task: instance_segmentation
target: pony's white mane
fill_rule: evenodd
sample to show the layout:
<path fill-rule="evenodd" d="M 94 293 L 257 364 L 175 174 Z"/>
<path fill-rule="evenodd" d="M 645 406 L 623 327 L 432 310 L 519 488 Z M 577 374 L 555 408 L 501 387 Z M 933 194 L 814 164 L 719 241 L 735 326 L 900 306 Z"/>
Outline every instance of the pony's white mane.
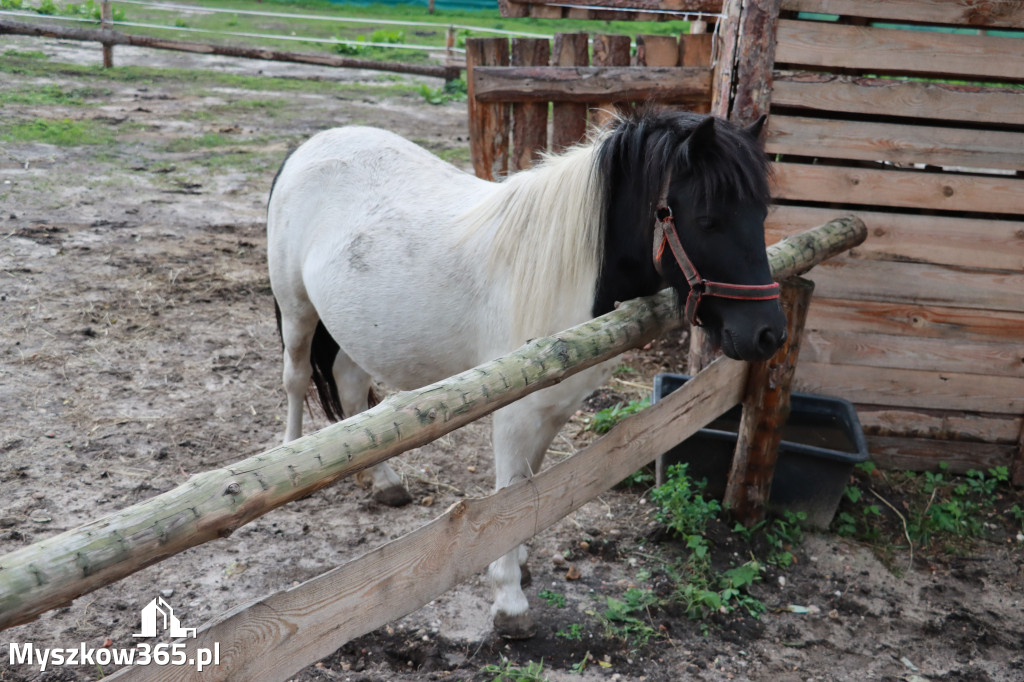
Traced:
<path fill-rule="evenodd" d="M 535 337 L 550 334 L 583 321 L 589 316 L 593 304 L 603 245 L 603 188 L 597 166 L 596 157 L 600 136 L 557 155 L 548 155 L 530 169 L 514 174 L 500 184 L 497 192 L 463 216 L 465 240 L 486 251 L 490 277 L 505 273 L 511 305 L 510 342 L 517 345 Z"/>

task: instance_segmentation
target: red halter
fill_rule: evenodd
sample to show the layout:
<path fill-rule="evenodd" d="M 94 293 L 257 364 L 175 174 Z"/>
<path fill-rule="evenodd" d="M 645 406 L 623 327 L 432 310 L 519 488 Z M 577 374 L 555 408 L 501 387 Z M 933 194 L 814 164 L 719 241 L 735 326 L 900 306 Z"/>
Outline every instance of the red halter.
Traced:
<path fill-rule="evenodd" d="M 755 301 L 779 299 L 780 286 L 776 283 L 761 285 L 749 285 L 731 284 L 715 282 L 702 278 L 696 268 L 686 254 L 677 233 L 672 211 L 667 201 L 667 197 L 670 178 L 666 178 L 656 209 L 656 221 L 654 229 L 654 265 L 658 272 L 662 272 L 661 262 L 667 243 L 691 288 L 685 304 L 685 314 L 688 321 L 696 326 L 700 324 L 697 314 L 701 299 L 706 296 Z"/>

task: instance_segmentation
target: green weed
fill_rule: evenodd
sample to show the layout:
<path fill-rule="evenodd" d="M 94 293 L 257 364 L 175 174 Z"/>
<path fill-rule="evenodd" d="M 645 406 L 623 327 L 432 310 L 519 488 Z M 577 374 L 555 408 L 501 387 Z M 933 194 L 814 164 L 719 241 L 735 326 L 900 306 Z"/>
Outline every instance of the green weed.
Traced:
<path fill-rule="evenodd" d="M 582 641 L 584 631 L 582 625 L 578 623 L 573 623 L 568 626 L 568 630 L 560 630 L 554 634 L 558 637 L 574 641 Z"/>
<path fill-rule="evenodd" d="M 419 86 L 419 92 L 428 103 L 437 105 L 446 104 L 453 101 L 466 101 L 467 97 L 467 85 L 464 78 L 457 79 L 446 81 L 441 88 L 431 88 L 425 84 Z"/>
<path fill-rule="evenodd" d="M 481 673 L 489 676 L 494 675 L 490 682 L 546 682 L 543 672 L 543 659 L 539 662 L 529 661 L 525 668 L 517 666 L 506 657 L 502 656 L 500 664 L 489 664 L 481 668 Z"/>
<path fill-rule="evenodd" d="M 566 605 L 566 598 L 564 594 L 555 592 L 548 590 L 542 590 L 538 592 L 538 597 L 550 606 L 553 606 L 557 608 L 564 608 Z"/>
<path fill-rule="evenodd" d="M 602 434 L 606 433 L 616 424 L 623 419 L 640 411 L 649 407 L 650 403 L 649 399 L 645 398 L 640 400 L 631 400 L 628 404 L 624 405 L 620 402 L 610 408 L 606 408 L 595 413 L 588 421 L 587 428 L 595 433 Z"/>

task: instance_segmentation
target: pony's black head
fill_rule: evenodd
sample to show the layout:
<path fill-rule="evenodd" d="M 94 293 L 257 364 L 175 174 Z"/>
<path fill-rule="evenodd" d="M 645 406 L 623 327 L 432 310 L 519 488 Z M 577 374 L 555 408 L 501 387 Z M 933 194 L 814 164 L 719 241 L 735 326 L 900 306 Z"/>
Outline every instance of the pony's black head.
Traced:
<path fill-rule="evenodd" d="M 659 260 L 655 243 L 656 208 L 664 188 L 681 247 L 703 280 L 747 287 L 770 285 L 772 281 L 765 250 L 764 223 L 769 201 L 768 164 L 758 140 L 763 120 L 743 129 L 722 120 L 690 113 L 647 110 L 622 118 L 601 142 L 598 161 L 604 186 L 605 206 L 604 250 L 594 306 L 594 314 L 608 312 L 616 302 L 654 293 L 667 283 L 677 290 L 681 301 L 686 301 L 692 288 L 671 249 L 665 248 Z M 760 361 L 772 355 L 785 338 L 785 318 L 777 299 L 734 298 L 703 296 L 694 317 L 729 358 Z"/>

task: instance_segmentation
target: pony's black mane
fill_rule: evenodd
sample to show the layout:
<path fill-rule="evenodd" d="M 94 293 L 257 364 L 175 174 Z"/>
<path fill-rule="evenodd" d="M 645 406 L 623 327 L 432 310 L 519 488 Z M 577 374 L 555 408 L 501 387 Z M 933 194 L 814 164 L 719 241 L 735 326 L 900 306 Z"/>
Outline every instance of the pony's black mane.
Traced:
<path fill-rule="evenodd" d="M 651 236 L 656 202 L 667 173 L 690 184 L 691 195 L 708 201 L 754 204 L 766 207 L 770 203 L 769 165 L 761 147 L 749 132 L 720 119 L 714 121 L 714 132 L 709 143 L 700 146 L 700 153 L 693 153 L 685 143 L 707 116 L 689 112 L 640 108 L 622 116 L 600 142 L 596 160 L 603 185 L 604 249 L 593 312 L 597 316 L 612 309 L 615 302 L 654 293 L 661 281 L 650 262 Z"/>

